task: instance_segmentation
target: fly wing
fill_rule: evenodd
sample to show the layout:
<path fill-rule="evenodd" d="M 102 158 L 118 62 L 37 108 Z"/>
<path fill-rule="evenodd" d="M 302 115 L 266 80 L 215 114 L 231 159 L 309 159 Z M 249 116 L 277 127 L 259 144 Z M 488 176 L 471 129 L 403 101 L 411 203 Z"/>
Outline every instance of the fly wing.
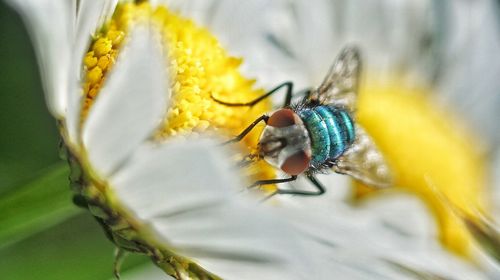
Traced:
<path fill-rule="evenodd" d="M 338 173 L 349 175 L 362 182 L 370 186 L 381 188 L 389 187 L 393 185 L 393 179 L 389 168 L 381 153 L 378 149 L 375 144 L 365 131 L 360 126 L 356 126 L 356 139 L 351 148 L 348 149 L 342 156 L 338 158 L 333 167 L 333 170 Z"/>
<path fill-rule="evenodd" d="M 311 100 L 321 104 L 333 104 L 340 107 L 346 108 L 350 113 L 354 113 L 355 109 L 356 96 L 358 90 L 359 76 L 361 68 L 361 61 L 359 51 L 356 47 L 345 47 L 335 60 L 323 82 L 310 96 Z"/>

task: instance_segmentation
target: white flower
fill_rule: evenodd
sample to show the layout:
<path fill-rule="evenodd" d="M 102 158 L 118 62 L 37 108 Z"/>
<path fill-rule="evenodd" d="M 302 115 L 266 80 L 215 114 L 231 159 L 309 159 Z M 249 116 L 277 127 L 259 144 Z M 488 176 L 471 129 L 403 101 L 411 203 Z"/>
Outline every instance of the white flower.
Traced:
<path fill-rule="evenodd" d="M 80 164 L 90 183 L 96 187 L 107 200 L 107 205 L 135 227 L 134 240 L 159 246 L 148 250 L 171 248 L 177 254 L 196 259 L 205 269 L 229 279 L 252 279 L 254 274 L 265 279 L 305 279 L 314 272 L 309 264 L 311 257 L 289 225 L 248 199 L 236 194 L 237 189 L 242 183 L 231 170 L 230 161 L 213 141 L 204 140 L 155 143 L 149 140 L 155 128 L 159 126 L 168 104 L 170 91 L 163 56 L 154 37 L 155 30 L 140 26 L 129 34 L 123 50 L 118 56 L 116 65 L 81 128 L 80 74 L 84 52 L 89 45 L 92 32 L 111 14 L 116 3 L 108 1 L 79 1 L 78 8 L 75 1 L 10 1 L 22 14 L 34 37 L 46 89 L 46 98 L 50 111 L 61 124 L 61 133 L 72 154 Z M 186 279 L 185 271 L 180 267 L 188 263 L 178 264 L 178 278 Z"/>
<path fill-rule="evenodd" d="M 410 197 L 378 202 L 368 208 L 356 209 L 344 203 L 334 188 L 330 188 L 327 196 L 306 201 L 299 198 L 280 197 L 278 207 L 257 203 L 257 199 L 236 193 L 243 184 L 232 167 L 226 151 L 219 148 L 211 140 L 151 142 L 152 133 L 161 123 L 171 99 L 165 54 L 159 46 L 154 28 L 138 27 L 129 33 L 115 65 L 82 125 L 80 92 L 82 61 L 91 39 L 90 35 L 110 17 L 117 1 L 9 0 L 23 15 L 32 34 L 41 66 L 48 108 L 61 125 L 61 133 L 70 151 L 82 167 L 91 184 L 97 186 L 111 208 L 134 227 L 134 237 L 145 243 L 148 253 L 156 246 L 193 259 L 204 268 L 226 279 L 330 279 L 334 277 L 341 279 L 400 279 L 408 274 L 399 265 L 445 277 L 462 277 L 466 274 L 468 279 L 483 279 L 481 273 L 442 250 L 437 243 L 427 238 L 429 228 L 433 227 L 421 205 Z M 174 8 L 208 26 L 234 51 L 243 54 L 254 77 L 261 77 L 264 84 L 271 85 L 292 77 L 302 86 L 316 85 L 336 52 L 342 45 L 338 42 L 314 42 L 318 39 L 334 38 L 320 35 L 330 32 L 301 25 L 306 30 L 287 29 L 289 24 L 330 20 L 325 1 L 315 3 L 297 2 L 299 18 L 290 18 L 291 7 L 284 1 L 269 2 L 265 1 L 240 2 L 232 1 L 167 1 Z M 346 178 L 332 175 L 328 183 L 346 191 Z M 269 47 L 267 42 L 285 42 L 290 52 L 283 52 L 283 48 Z M 305 38 L 292 42 L 288 35 L 301 34 Z M 390 60 L 394 56 L 380 57 L 368 54 L 383 61 Z M 266 69 L 279 75 L 262 75 Z M 228 24 L 229 14 L 234 24 Z M 306 53 L 317 58 L 305 58 Z M 177 278 L 188 277 L 177 273 Z M 380 61 L 367 61 L 377 65 Z M 177 267 L 180 274 L 186 272 Z"/>
<path fill-rule="evenodd" d="M 498 81 L 495 76 L 498 71 L 500 57 L 493 51 L 500 42 L 497 9 L 493 1 L 457 2 L 423 1 L 418 2 L 398 1 L 288 1 L 250 1 L 243 3 L 219 0 L 210 10 L 206 1 L 194 1 L 210 13 L 199 12 L 190 15 L 202 22 L 210 23 L 211 29 L 235 52 L 246 58 L 244 66 L 248 75 L 254 77 L 265 87 L 270 88 L 283 81 L 292 80 L 296 89 L 319 85 L 335 55 L 346 44 L 356 44 L 362 49 L 367 75 L 366 80 L 383 83 L 396 77 L 409 85 L 432 87 L 437 95 L 436 103 L 451 104 L 470 127 L 474 127 L 476 146 L 481 146 L 486 143 L 491 154 L 498 149 L 499 131 L 495 121 L 498 117 L 499 96 L 496 92 Z M 433 242 L 428 238 L 437 234 L 427 209 L 408 197 L 397 197 L 402 202 L 396 203 L 390 198 L 372 202 L 371 208 L 363 216 L 378 225 L 385 224 L 401 230 L 413 238 L 421 239 L 417 243 L 429 245 Z M 357 217 L 339 210 L 331 204 L 343 203 L 329 196 L 344 184 L 333 179 L 335 174 L 320 179 L 328 186 L 335 186 L 326 196 L 306 202 L 291 199 L 307 212 L 325 211 L 331 220 L 345 217 L 359 228 L 364 223 Z M 435 259 L 440 249 L 433 245 L 404 250 L 407 258 L 412 258 L 415 266 L 430 268 L 429 259 Z M 396 237 L 386 238 L 383 229 L 364 231 L 382 247 L 384 242 L 395 243 Z M 335 229 L 324 233 L 334 240 Z M 493 198 L 493 210 L 498 206 L 499 198 Z M 349 242 L 359 244 L 351 233 Z M 323 198 L 329 206 L 319 206 Z M 277 104 L 283 103 L 280 95 L 276 100 Z M 386 253 L 399 251 L 389 248 Z M 354 213 L 364 212 L 358 209 Z M 362 242 L 364 248 L 370 248 Z M 463 197 L 468 195 L 456 193 Z"/>

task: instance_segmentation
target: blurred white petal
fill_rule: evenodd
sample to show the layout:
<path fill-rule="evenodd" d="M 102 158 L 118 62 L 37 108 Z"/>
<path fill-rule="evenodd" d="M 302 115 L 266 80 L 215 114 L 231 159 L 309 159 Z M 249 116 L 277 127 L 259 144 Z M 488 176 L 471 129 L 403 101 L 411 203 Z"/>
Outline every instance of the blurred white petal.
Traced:
<path fill-rule="evenodd" d="M 159 125 L 166 110 L 170 94 L 168 75 L 166 71 L 167 67 L 164 62 L 164 57 L 159 48 L 160 47 L 153 37 L 154 30 L 141 26 L 131 32 L 129 42 L 124 46 L 117 59 L 117 63 L 109 75 L 108 79 L 101 90 L 95 103 L 91 108 L 82 132 L 82 140 L 93 168 L 104 178 L 114 171 L 119 165 L 124 160 L 146 139 L 151 136 L 154 129 Z"/>
<path fill-rule="evenodd" d="M 98 28 L 102 27 L 104 23 L 108 20 L 113 13 L 118 0 L 80 0 L 78 3 L 76 23 L 75 44 L 75 54 L 74 59 L 80 63 L 74 67 L 78 67 L 83 59 L 84 55 L 88 48 L 93 35 Z"/>
<path fill-rule="evenodd" d="M 180 253 L 195 259 L 205 268 L 226 279 L 253 279 L 258 275 L 259 279 L 308 279 L 314 272 L 308 250 L 301 246 L 301 241 L 291 227 L 284 222 L 265 207 L 237 193 L 236 187 L 242 185 L 238 178 L 237 174 L 231 173 L 230 159 L 221 152 L 216 142 L 204 140 L 169 142 L 161 146 L 143 146 L 112 179 L 110 183 L 120 201 L 136 214 L 143 221 L 147 221 L 161 239 L 170 244 Z"/>
<path fill-rule="evenodd" d="M 487 279 L 500 279 L 500 263 L 499 263 L 488 255 L 485 254 L 487 253 L 480 252 L 480 254 L 483 254 L 477 259 L 483 264 L 485 264 L 486 272 L 489 278 Z"/>
<path fill-rule="evenodd" d="M 80 145 L 79 136 L 81 120 L 82 99 L 83 99 L 80 86 L 82 86 L 78 82 L 77 75 L 80 71 L 79 67 L 78 70 L 75 70 L 73 82 L 68 85 L 68 91 L 66 108 L 65 121 L 65 125 L 67 135 L 66 144 L 76 146 Z"/>
<path fill-rule="evenodd" d="M 245 62 L 242 67 L 242 71 L 248 78 L 258 78 L 256 82 L 258 86 L 274 87 L 278 76 L 281 81 L 293 79 L 299 87 L 309 85 L 302 79 L 304 71 L 297 62 L 290 58 L 288 53 L 276 49 L 277 38 L 287 37 L 280 33 L 289 31 L 296 32 L 294 23 L 288 16 L 294 12 L 290 9 L 280 9 L 289 6 L 287 2 L 279 0 L 273 1 L 263 0 L 241 1 L 222 0 L 212 1 L 197 0 L 193 1 L 173 0 L 164 0 L 167 6 L 210 30 L 230 53 L 231 55 L 245 57 Z M 246 63 L 247 59 L 251 59 L 252 63 Z M 262 48 L 268 45 L 272 48 Z M 295 74 L 291 77 L 291 72 Z M 292 42 L 298 44 L 301 42 Z M 256 48 L 252 46 L 261 46 Z"/>
<path fill-rule="evenodd" d="M 446 35 L 441 53 L 444 65 L 447 66 L 442 77 L 443 82 L 439 86 L 442 94 L 455 105 L 458 109 L 472 124 L 479 133 L 488 137 L 492 145 L 498 149 L 500 142 L 500 127 L 496 121 L 499 117 L 500 99 L 499 89 L 500 83 L 498 76 L 500 72 L 500 34 L 499 3 L 495 1 L 452 1 L 441 4 L 449 11 L 445 18 Z"/>
<path fill-rule="evenodd" d="M 72 79 L 72 72 L 70 68 L 71 54 L 71 45 L 73 34 L 74 12 L 72 11 L 75 1 L 59 0 L 9 0 L 8 2 L 20 13 L 27 26 L 33 42 L 40 67 L 47 105 L 51 113 L 58 119 L 64 118 L 66 111 L 67 97 L 69 90 L 70 76 Z"/>
<path fill-rule="evenodd" d="M 205 268 L 227 279 L 254 279 L 257 274 L 260 279 L 331 279 L 332 275 L 340 279 L 406 279 L 407 273 L 398 270 L 390 261 L 429 273 L 452 278 L 465 276 L 469 279 L 485 279 L 475 268 L 452 257 L 435 242 L 428 229 L 434 226 L 422 204 L 414 198 L 401 196 L 398 200 L 383 199 L 364 209 L 356 209 L 342 203 L 334 190 L 317 199 L 277 197 L 280 203 L 272 209 L 265 204 L 258 205 L 235 192 L 234 186 L 241 185 L 235 174 L 227 173 L 232 168 L 213 142 L 197 141 L 193 142 L 171 142 L 161 146 L 143 146 L 110 181 L 117 198 L 143 221 L 148 221 L 160 239 L 172 245 L 177 251 L 193 258 Z M 333 180 L 324 181 L 332 188 L 345 183 L 345 178 L 335 175 Z"/>
<path fill-rule="evenodd" d="M 263 1 L 239 3 L 222 3 L 203 8 L 206 12 L 185 10 L 184 14 L 192 16 L 212 30 L 230 51 L 245 58 L 244 68 L 250 77 L 255 77 L 260 85 L 270 88 L 283 81 L 292 80 L 298 89 L 319 84 L 339 48 L 349 43 L 358 45 L 362 49 L 365 68 L 372 69 L 370 76 L 381 72 L 380 79 L 387 71 L 408 77 L 414 82 L 435 86 L 444 99 L 451 100 L 457 111 L 465 116 L 466 120 L 495 148 L 500 140 L 500 128 L 493 120 L 497 119 L 500 105 L 500 96 L 497 92 L 499 80 L 495 77 L 500 71 L 500 25 L 498 17 L 499 4 L 492 0 L 474 1 L 431 1 L 379 0 L 367 2 L 360 0 L 334 1 L 324 0 L 302 1 L 287 0 Z"/>
<path fill-rule="evenodd" d="M 283 81 L 292 80 L 297 89 L 318 85 L 339 51 L 346 44 L 356 44 L 363 50 L 364 62 L 371 68 L 386 70 L 391 67 L 400 67 L 416 61 L 427 62 L 434 60 L 431 53 L 420 53 L 420 46 L 432 30 L 433 14 L 428 8 L 429 1 L 410 2 L 381 0 L 377 1 L 331 1 L 323 0 L 303 1 L 281 0 L 271 1 L 261 0 L 241 2 L 229 1 L 200 1 L 204 4 L 190 6 L 191 1 L 165 1 L 186 16 L 192 18 L 215 33 L 225 47 L 234 55 L 245 57 L 243 71 L 248 77 L 257 78 L 258 85 L 270 88 Z M 433 71 L 425 64 L 426 75 L 432 75 Z M 417 73 L 410 73 L 418 77 Z"/>
<path fill-rule="evenodd" d="M 343 179 L 333 177 L 323 176 L 322 181 L 331 191 L 327 192 L 324 196 L 312 199 L 278 197 L 286 206 L 282 210 L 287 212 L 281 214 L 305 235 L 309 237 L 306 246 L 332 270 L 345 273 L 338 279 L 351 279 L 355 277 L 362 279 L 405 279 L 405 275 L 411 279 L 407 274 L 389 263 L 396 262 L 409 267 L 451 279 L 486 279 L 481 271 L 472 265 L 450 255 L 436 242 L 433 234 L 435 226 L 423 204 L 414 197 L 399 195 L 396 199 L 388 197 L 370 201 L 369 205 L 362 207 L 354 207 L 347 205 L 334 193 L 338 186 L 342 184 Z"/>
<path fill-rule="evenodd" d="M 83 0 L 78 2 L 78 7 L 74 10 L 77 14 L 75 25 L 75 31 L 73 42 L 74 46 L 72 56 L 71 69 L 76 69 L 72 73 L 72 81 L 69 87 L 67 101 L 66 126 L 68 137 L 67 144 L 78 145 L 79 126 L 80 124 L 82 95 L 80 93 L 80 82 L 83 68 L 82 63 L 85 52 L 87 51 L 95 31 L 105 23 L 113 13 L 117 3 L 117 0 Z"/>

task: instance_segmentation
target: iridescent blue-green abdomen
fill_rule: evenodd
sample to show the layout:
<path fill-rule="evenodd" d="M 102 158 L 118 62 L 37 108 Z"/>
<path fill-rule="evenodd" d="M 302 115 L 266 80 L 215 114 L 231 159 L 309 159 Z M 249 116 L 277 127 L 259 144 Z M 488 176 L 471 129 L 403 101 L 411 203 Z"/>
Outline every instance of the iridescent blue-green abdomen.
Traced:
<path fill-rule="evenodd" d="M 301 109 L 297 112 L 303 121 L 309 133 L 311 139 L 312 157 L 311 165 L 318 166 L 329 160 L 334 160 L 343 154 L 348 147 L 354 142 L 355 136 L 355 130 L 353 121 L 347 112 L 340 108 L 333 106 L 324 105 L 319 107 Z"/>

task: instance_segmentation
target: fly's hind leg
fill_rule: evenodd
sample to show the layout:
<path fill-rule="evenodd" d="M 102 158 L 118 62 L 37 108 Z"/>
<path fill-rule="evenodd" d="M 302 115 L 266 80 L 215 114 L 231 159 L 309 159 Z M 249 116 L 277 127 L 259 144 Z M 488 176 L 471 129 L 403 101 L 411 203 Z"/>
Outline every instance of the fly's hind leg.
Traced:
<path fill-rule="evenodd" d="M 275 179 L 261 180 L 255 182 L 247 188 L 253 188 L 258 186 L 274 184 L 279 184 L 294 181 L 298 178 L 296 177 L 298 176 L 294 175 L 288 178 Z M 277 191 L 266 197 L 263 201 L 264 201 L 270 198 L 279 192 Z"/>
<path fill-rule="evenodd" d="M 306 174 L 306 176 L 311 183 L 316 187 L 316 190 L 312 191 L 302 190 L 291 190 L 285 189 L 287 190 L 281 189 L 276 189 L 278 190 L 271 195 L 272 196 L 279 194 L 299 195 L 302 196 L 318 196 L 324 194 L 326 191 L 325 187 L 311 174 Z"/>
<path fill-rule="evenodd" d="M 306 174 L 306 176 L 311 183 L 317 188 L 313 191 L 302 190 L 298 190 L 278 189 L 273 193 L 264 199 L 266 200 L 277 194 L 287 194 L 291 195 L 310 196 L 318 196 L 324 194 L 326 191 L 325 187 L 311 174 Z M 258 181 L 252 185 L 252 187 L 260 185 L 269 184 L 275 184 L 294 181 L 297 179 L 297 176 L 291 176 L 293 177 L 283 179 L 279 179 L 267 180 Z"/>

